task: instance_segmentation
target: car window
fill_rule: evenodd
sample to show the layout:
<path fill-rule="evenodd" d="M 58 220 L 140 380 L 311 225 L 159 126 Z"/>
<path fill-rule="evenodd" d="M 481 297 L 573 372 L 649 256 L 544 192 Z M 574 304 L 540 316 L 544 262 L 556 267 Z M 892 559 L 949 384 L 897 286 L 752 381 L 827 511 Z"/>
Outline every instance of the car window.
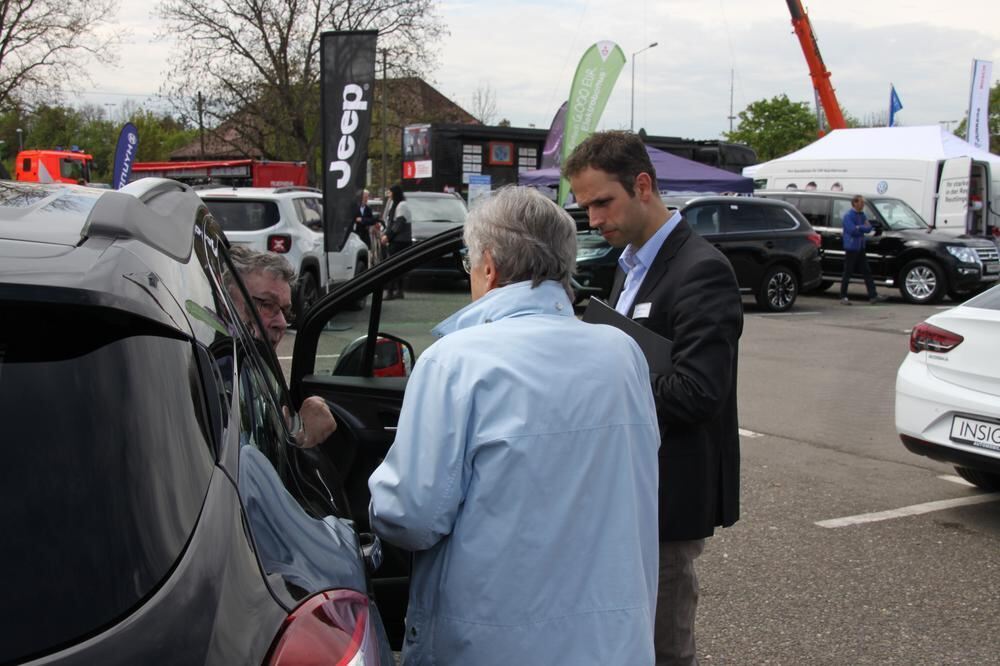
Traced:
<path fill-rule="evenodd" d="M 205 198 L 205 202 L 209 209 L 224 231 L 256 231 L 275 226 L 280 220 L 280 215 L 276 201 L 258 201 L 243 199 L 211 199 Z"/>
<path fill-rule="evenodd" d="M 795 217 L 794 213 L 786 208 L 782 207 L 767 206 L 761 208 L 761 214 L 768 223 L 770 230 L 781 231 L 791 230 L 797 228 L 800 224 L 799 220 Z"/>
<path fill-rule="evenodd" d="M 720 229 L 720 205 L 711 204 L 711 205 L 692 206 L 684 210 L 684 217 L 695 232 L 701 235 L 709 235 L 719 233 Z"/>
<path fill-rule="evenodd" d="M 831 226 L 839 228 L 843 228 L 843 220 L 846 213 L 852 209 L 850 200 L 846 199 L 834 199 L 833 201 Z"/>
<path fill-rule="evenodd" d="M 294 199 L 299 221 L 303 224 L 312 228 L 318 227 L 322 228 L 323 223 L 322 200 L 316 197 L 303 197 Z"/>
<path fill-rule="evenodd" d="M 928 225 L 909 205 L 900 200 L 873 200 L 865 205 L 873 204 L 881 214 L 892 230 L 917 229 L 927 229 Z"/>
<path fill-rule="evenodd" d="M 413 218 L 410 222 L 464 222 L 467 214 L 467 210 L 463 201 L 456 197 L 447 196 L 437 197 L 427 197 L 411 196 L 404 199 Z"/>
<path fill-rule="evenodd" d="M 836 224 L 831 226 L 830 209 L 830 200 L 826 198 L 816 197 L 798 197 L 795 202 L 790 199 L 784 199 L 794 206 L 806 219 L 812 226 L 819 227 L 840 226 Z"/>
<path fill-rule="evenodd" d="M 28 654 L 102 630 L 125 615 L 164 581 L 183 551 L 196 524 L 215 465 L 200 388 L 201 378 L 192 343 L 141 318 L 97 308 L 5 304 L 5 315 L 18 325 L 0 328 L 0 420 L 3 424 L 3 488 L 10 500 L 0 505 L 0 519 L 5 528 L 5 545 L 0 550 L 0 566 L 7 573 L 3 598 L 4 641 L 0 641 L 0 662 L 18 662 Z"/>
<path fill-rule="evenodd" d="M 730 203 L 722 206 L 723 215 L 721 228 L 724 233 L 751 233 L 771 230 L 771 224 L 763 206 L 734 203 Z"/>

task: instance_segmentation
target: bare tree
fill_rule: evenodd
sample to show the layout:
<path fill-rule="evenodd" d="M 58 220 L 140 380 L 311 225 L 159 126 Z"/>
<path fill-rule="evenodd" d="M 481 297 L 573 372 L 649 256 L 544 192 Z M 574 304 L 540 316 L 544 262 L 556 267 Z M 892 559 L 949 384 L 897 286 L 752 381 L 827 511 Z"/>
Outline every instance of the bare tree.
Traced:
<path fill-rule="evenodd" d="M 60 89 L 65 83 L 87 77 L 85 66 L 90 59 L 105 63 L 115 62 L 113 46 L 119 42 L 117 37 L 101 36 L 100 31 L 114 15 L 115 0 L 0 0 L 0 109 L 15 103 L 29 103 Z"/>
<path fill-rule="evenodd" d="M 471 114 L 484 125 L 492 125 L 498 114 L 497 110 L 496 97 L 495 92 L 488 83 L 478 87 L 473 94 L 471 106 Z"/>
<path fill-rule="evenodd" d="M 207 124 L 224 125 L 237 131 L 216 133 L 230 138 L 241 150 L 251 147 L 263 157 L 305 160 L 315 169 L 319 143 L 319 96 L 321 32 L 328 30 L 378 30 L 378 49 L 386 53 L 390 76 L 415 75 L 434 65 L 434 47 L 446 30 L 434 10 L 434 0 L 164 0 L 157 8 L 167 31 L 179 44 L 168 79 L 168 93 L 187 118 L 205 117 Z M 196 108 L 199 92 L 201 96 L 200 108 Z"/>

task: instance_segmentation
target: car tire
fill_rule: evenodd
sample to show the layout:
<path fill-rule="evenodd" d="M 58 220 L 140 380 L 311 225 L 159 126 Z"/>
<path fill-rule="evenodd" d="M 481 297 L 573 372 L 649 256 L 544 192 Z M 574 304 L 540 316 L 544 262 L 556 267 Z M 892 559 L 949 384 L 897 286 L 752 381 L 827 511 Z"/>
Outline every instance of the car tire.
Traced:
<path fill-rule="evenodd" d="M 946 279 L 943 271 L 939 265 L 933 261 L 925 259 L 917 259 L 906 264 L 900 273 L 899 280 L 899 289 L 903 297 L 907 302 L 917 304 L 930 304 L 939 302 L 947 290 Z"/>
<path fill-rule="evenodd" d="M 356 260 L 355 265 L 354 275 L 352 279 L 356 278 L 365 272 L 368 266 L 368 259 L 367 255 L 363 255 Z M 359 299 L 351 302 L 347 305 L 348 310 L 361 311 L 366 307 L 368 297 L 367 293 Z"/>
<path fill-rule="evenodd" d="M 296 322 L 300 321 L 309 308 L 319 299 L 319 289 L 318 282 L 314 273 L 310 271 L 306 271 L 302 275 L 298 285 L 297 294 L 297 299 L 294 318 Z"/>
<path fill-rule="evenodd" d="M 1000 491 L 1000 474 L 996 474 L 965 467 L 957 466 L 955 468 L 957 472 L 963 479 L 984 490 L 989 491 Z"/>
<path fill-rule="evenodd" d="M 783 312 L 788 310 L 793 306 L 799 291 L 799 283 L 798 278 L 792 269 L 783 265 L 777 265 L 770 268 L 766 271 L 755 295 L 757 304 L 770 312 Z"/>

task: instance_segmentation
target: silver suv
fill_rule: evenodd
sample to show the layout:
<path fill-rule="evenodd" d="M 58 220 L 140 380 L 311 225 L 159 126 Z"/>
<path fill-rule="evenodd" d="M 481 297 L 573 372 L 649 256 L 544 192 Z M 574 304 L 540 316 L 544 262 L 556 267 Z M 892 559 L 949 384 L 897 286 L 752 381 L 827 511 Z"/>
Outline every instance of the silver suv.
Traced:
<path fill-rule="evenodd" d="M 322 193 L 317 189 L 298 187 L 266 188 L 243 187 L 203 189 L 198 192 L 220 225 L 230 243 L 247 245 L 256 251 L 267 251 L 283 254 L 297 272 L 297 286 L 293 295 L 293 305 L 297 315 L 303 313 L 335 284 L 344 282 L 363 272 L 368 267 L 368 248 L 352 231 L 341 251 L 324 254 Z"/>

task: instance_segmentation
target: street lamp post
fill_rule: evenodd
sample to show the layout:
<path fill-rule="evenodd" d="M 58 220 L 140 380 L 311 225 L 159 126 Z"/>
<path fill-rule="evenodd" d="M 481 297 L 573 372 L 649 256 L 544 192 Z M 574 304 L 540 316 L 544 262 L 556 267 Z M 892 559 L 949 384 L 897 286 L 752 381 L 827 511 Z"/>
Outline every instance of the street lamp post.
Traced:
<path fill-rule="evenodd" d="M 634 107 L 635 71 L 635 57 L 639 54 L 658 45 L 658 42 L 654 42 L 645 47 L 632 53 L 631 82 L 631 111 L 630 130 L 634 131 Z"/>
<path fill-rule="evenodd" d="M 16 132 L 18 136 L 19 151 L 23 151 L 23 130 L 20 128 L 16 128 Z"/>

